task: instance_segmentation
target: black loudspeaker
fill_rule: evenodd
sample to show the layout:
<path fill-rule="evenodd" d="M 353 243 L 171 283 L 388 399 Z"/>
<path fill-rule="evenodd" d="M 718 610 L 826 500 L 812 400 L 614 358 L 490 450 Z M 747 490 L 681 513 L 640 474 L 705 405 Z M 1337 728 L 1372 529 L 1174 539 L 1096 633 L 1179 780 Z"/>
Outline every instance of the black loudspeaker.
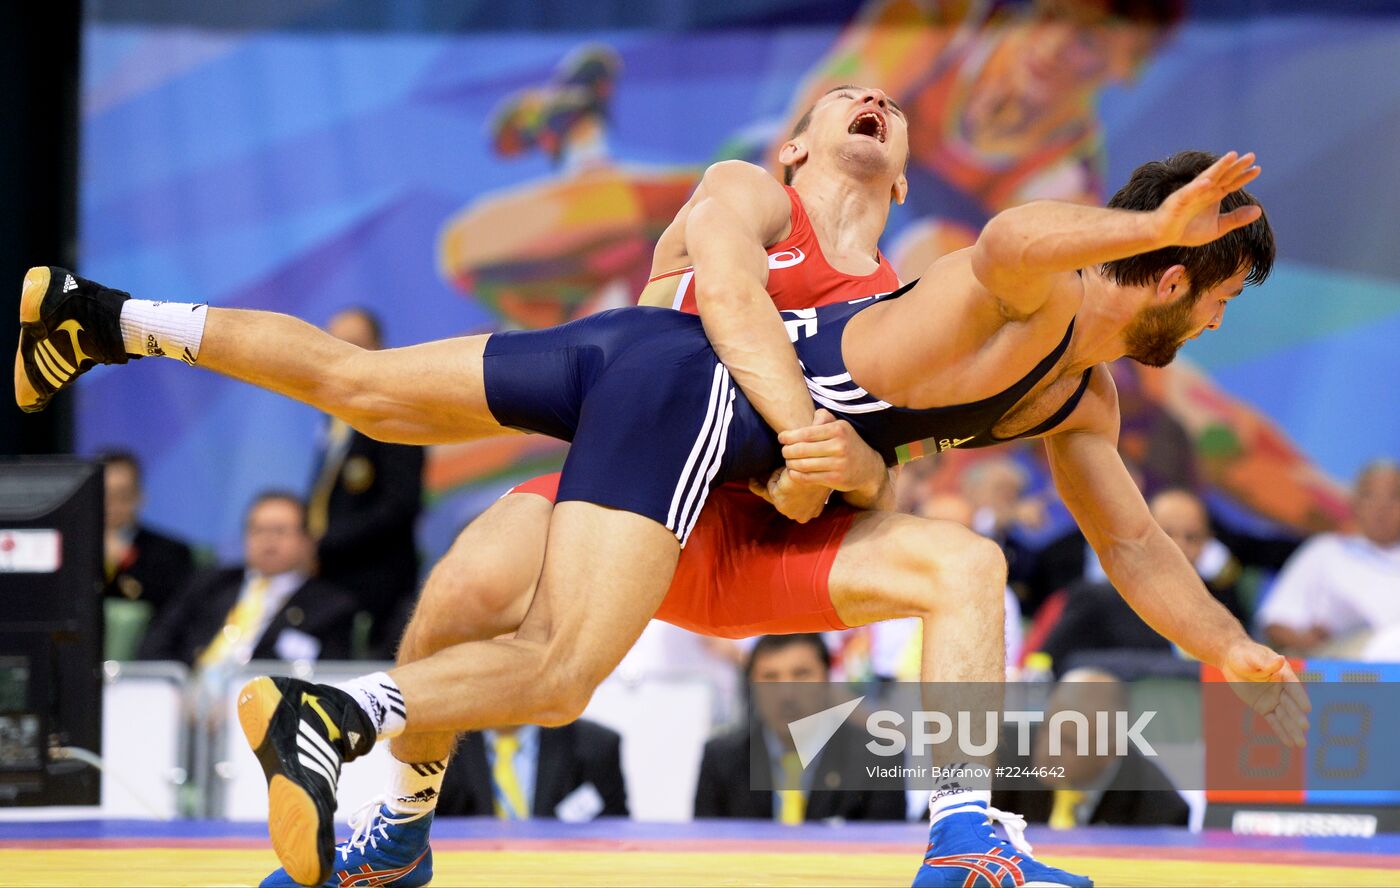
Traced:
<path fill-rule="evenodd" d="M 0 460 L 0 805 L 90 805 L 100 803 L 100 781 L 96 772 L 79 762 L 53 757 L 52 749 L 73 746 L 101 754 L 102 698 L 101 665 L 104 489 L 101 464 L 70 458 Z"/>

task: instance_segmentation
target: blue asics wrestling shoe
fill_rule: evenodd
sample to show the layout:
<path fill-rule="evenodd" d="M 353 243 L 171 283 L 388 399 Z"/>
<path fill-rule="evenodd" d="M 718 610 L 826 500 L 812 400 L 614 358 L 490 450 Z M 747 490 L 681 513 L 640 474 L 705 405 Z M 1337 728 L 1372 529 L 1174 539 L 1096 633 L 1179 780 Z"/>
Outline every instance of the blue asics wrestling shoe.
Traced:
<path fill-rule="evenodd" d="M 275 852 L 290 878 L 303 885 L 323 885 L 331 876 L 335 848 L 333 818 L 337 804 L 336 789 L 342 763 L 370 752 L 376 740 L 376 728 L 354 699 L 339 688 L 288 678 L 257 677 L 239 691 L 237 706 L 241 729 L 257 757 L 268 782 L 269 812 L 269 833 Z"/>
<path fill-rule="evenodd" d="M 33 267 L 25 274 L 20 303 L 20 337 L 14 371 L 16 404 L 27 413 L 43 410 L 55 393 L 68 386 L 79 376 L 97 364 L 122 364 L 133 358 L 126 353 L 120 326 L 121 306 L 130 298 L 128 293 L 107 288 L 57 267 Z"/>
<path fill-rule="evenodd" d="M 961 888 L 1009 888 L 1014 886 L 1062 886 L 1069 888 L 1092 888 L 1093 880 L 1036 862 L 1031 856 L 1032 848 L 1024 839 L 1025 820 L 1021 816 L 1000 811 L 980 801 L 960 806 L 942 814 L 930 829 L 930 843 L 924 860 L 913 882 L 914 888 L 934 888 L 939 885 Z M 993 821 L 1001 824 L 1007 832 L 1008 840 L 999 839 L 993 829 Z"/>
<path fill-rule="evenodd" d="M 433 874 L 429 832 L 433 818 L 432 811 L 415 814 L 401 814 L 390 809 L 380 797 L 372 800 L 360 808 L 350 820 L 352 834 L 349 840 L 336 846 L 332 874 L 321 884 L 330 888 L 416 888 L 430 883 Z M 285 870 L 277 870 L 261 882 L 261 888 L 292 888 L 299 885 Z"/>

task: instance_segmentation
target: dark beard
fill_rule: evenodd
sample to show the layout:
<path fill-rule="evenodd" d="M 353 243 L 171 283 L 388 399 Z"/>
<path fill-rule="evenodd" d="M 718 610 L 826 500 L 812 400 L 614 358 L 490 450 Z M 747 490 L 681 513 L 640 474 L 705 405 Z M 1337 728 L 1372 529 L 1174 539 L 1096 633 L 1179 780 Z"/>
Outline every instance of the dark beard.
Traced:
<path fill-rule="evenodd" d="M 1191 330 L 1191 314 L 1197 299 L 1195 294 L 1189 292 L 1173 302 L 1164 305 L 1150 306 L 1142 310 L 1125 331 L 1126 356 L 1146 366 L 1161 368 L 1172 362 Z"/>

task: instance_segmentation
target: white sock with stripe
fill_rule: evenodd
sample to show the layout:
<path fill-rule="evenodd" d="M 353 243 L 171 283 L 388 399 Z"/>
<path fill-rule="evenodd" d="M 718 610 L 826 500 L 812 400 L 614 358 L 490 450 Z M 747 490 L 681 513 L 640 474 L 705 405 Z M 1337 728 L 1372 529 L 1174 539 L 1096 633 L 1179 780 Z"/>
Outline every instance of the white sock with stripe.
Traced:
<path fill-rule="evenodd" d="M 376 737 L 381 740 L 402 734 L 406 726 L 406 709 L 402 693 L 389 675 L 384 672 L 377 672 L 336 685 L 340 689 L 352 695 L 376 728 Z"/>
<path fill-rule="evenodd" d="M 425 813 L 434 810 L 437 804 L 447 765 L 447 759 L 436 761 L 410 763 L 395 761 L 386 801 L 387 806 L 398 813 L 411 814 Z"/>
<path fill-rule="evenodd" d="M 935 824 L 946 816 L 973 810 L 980 810 L 984 815 L 990 803 L 991 793 L 987 790 L 968 790 L 964 789 L 948 792 L 934 791 L 929 798 L 930 824 Z"/>
<path fill-rule="evenodd" d="M 947 767 L 942 778 L 930 795 L 929 807 L 931 825 L 951 815 L 979 809 L 985 814 L 991 800 L 991 790 L 974 788 L 980 783 L 984 785 L 990 782 L 990 777 L 984 780 L 977 777 L 983 767 L 965 762 L 960 762 Z"/>
<path fill-rule="evenodd" d="M 125 349 L 128 354 L 146 356 L 163 356 L 181 360 L 192 365 L 197 361 L 207 316 L 208 304 L 196 304 L 142 300 L 132 298 L 123 304 L 119 321 Z"/>

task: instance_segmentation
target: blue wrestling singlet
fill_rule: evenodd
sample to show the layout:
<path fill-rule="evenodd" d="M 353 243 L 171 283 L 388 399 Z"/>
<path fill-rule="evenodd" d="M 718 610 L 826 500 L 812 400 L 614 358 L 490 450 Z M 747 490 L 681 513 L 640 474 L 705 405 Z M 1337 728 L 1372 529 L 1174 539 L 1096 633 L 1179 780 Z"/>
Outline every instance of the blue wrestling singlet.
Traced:
<path fill-rule="evenodd" d="M 491 335 L 484 354 L 484 382 L 489 409 L 501 425 L 572 441 L 559 486 L 558 501 L 579 500 L 638 513 L 662 523 L 684 543 L 711 488 L 726 481 L 765 477 L 783 462 L 776 438 L 718 359 L 697 316 L 662 308 L 634 307 L 607 311 L 546 330 L 505 332 Z M 996 422 L 1052 369 L 1069 345 L 1073 324 L 1057 347 L 1017 383 L 997 395 L 967 404 L 917 410 L 892 406 L 869 395 L 852 380 L 841 354 L 842 333 L 851 317 L 878 301 L 900 297 L 913 283 L 890 294 L 820 307 L 781 312 L 800 360 L 814 403 L 842 416 L 891 465 L 907 456 L 913 443 L 935 450 L 1001 443 L 990 433 Z M 1038 435 L 1067 418 L 1088 385 L 1087 370 L 1076 393 L 1056 414 L 1021 437 Z"/>

